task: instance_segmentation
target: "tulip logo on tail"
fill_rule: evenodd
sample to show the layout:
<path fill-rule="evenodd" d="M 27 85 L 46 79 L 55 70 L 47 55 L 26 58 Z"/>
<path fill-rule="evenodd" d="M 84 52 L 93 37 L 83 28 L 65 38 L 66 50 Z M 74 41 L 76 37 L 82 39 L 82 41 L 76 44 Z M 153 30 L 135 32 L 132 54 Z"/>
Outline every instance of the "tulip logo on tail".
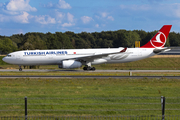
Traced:
<path fill-rule="evenodd" d="M 150 42 L 152 46 L 156 48 L 157 47 L 163 47 L 165 45 L 166 41 L 166 37 L 164 33 L 162 32 L 158 32 L 155 37 L 152 37 L 156 39 L 151 39 Z"/>
<path fill-rule="evenodd" d="M 170 30 L 172 26 L 173 25 L 164 25 L 155 35 L 148 43 L 140 47 L 141 48 L 163 48 L 166 42 L 166 40 L 169 34 Z"/>

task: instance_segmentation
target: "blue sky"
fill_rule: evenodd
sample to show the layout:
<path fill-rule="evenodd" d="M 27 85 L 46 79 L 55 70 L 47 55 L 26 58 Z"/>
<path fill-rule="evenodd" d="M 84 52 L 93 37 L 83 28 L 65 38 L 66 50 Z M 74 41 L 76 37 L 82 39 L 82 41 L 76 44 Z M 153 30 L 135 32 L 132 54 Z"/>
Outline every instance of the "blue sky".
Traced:
<path fill-rule="evenodd" d="M 0 0 L 0 35 L 10 36 L 14 34 L 18 34 L 22 33 L 24 34 L 28 32 L 41 32 L 45 33 L 50 32 L 52 33 L 59 32 L 71 31 L 76 33 L 80 33 L 84 31 L 88 32 L 92 32 L 111 31 L 122 29 L 131 30 L 139 30 L 152 31 L 160 29 L 164 24 L 172 24 L 173 26 L 171 31 L 180 32 L 180 0 Z"/>

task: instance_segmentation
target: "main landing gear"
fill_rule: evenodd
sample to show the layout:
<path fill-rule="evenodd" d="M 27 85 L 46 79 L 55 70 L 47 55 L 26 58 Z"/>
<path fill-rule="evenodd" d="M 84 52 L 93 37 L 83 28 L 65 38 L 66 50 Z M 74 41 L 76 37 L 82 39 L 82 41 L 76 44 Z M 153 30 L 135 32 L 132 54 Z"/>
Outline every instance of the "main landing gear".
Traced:
<path fill-rule="evenodd" d="M 82 69 L 84 70 L 91 71 L 89 70 L 94 71 L 96 70 L 95 67 L 91 67 L 91 62 L 86 62 L 86 64 L 84 68 Z"/>
<path fill-rule="evenodd" d="M 92 66 L 84 65 L 86 66 L 82 69 L 85 70 L 90 71 L 88 70 L 95 71 L 96 70 L 95 67 L 90 67 Z"/>
<path fill-rule="evenodd" d="M 22 71 L 22 69 L 20 65 L 19 67 L 19 71 Z"/>

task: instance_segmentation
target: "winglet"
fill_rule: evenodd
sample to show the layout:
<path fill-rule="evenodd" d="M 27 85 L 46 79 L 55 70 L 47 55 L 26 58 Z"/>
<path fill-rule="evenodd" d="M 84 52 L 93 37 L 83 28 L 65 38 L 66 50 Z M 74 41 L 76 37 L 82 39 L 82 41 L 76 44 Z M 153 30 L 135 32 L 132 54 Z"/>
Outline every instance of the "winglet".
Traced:
<path fill-rule="evenodd" d="M 121 52 L 125 52 L 127 49 L 127 47 L 120 51 L 121 54 Z"/>

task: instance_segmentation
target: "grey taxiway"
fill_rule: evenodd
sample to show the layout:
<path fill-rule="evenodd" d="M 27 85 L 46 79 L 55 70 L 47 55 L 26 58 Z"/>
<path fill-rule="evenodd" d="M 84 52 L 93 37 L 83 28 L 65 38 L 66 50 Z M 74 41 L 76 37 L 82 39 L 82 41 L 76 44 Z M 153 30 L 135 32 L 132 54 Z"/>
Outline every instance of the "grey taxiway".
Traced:
<path fill-rule="evenodd" d="M 12 76 L 0 76 L 0 78 L 120 78 L 118 79 L 125 78 L 134 78 L 138 79 L 143 78 L 161 78 L 176 79 L 180 79 L 180 76 L 66 76 L 50 75 L 42 75 L 44 76 L 40 75 L 23 75 L 17 76 L 19 75 L 14 75 Z M 108 72 L 106 73 L 111 72 L 132 72 L 130 73 L 137 72 L 151 72 L 155 73 L 162 72 L 166 73 L 169 72 L 180 72 L 180 70 L 101 70 L 91 71 L 75 70 L 48 70 L 32 69 L 25 69 L 22 71 L 21 71 L 23 74 L 23 71 L 26 72 L 50 72 L 54 71 L 65 72 Z M 19 70 L 15 69 L 0 69 L 0 72 L 19 72 Z"/>
<path fill-rule="evenodd" d="M 154 72 L 152 73 L 159 72 L 163 72 L 161 73 L 166 72 L 180 72 L 180 70 L 99 70 L 91 71 L 77 70 L 71 70 L 73 69 L 68 70 L 56 69 L 24 69 L 22 70 L 24 71 L 19 71 L 18 69 L 0 69 L 0 72 L 21 72 L 25 71 L 23 72 L 51 72 L 55 71 L 64 72 L 69 72 L 67 71 L 72 72 Z"/>

